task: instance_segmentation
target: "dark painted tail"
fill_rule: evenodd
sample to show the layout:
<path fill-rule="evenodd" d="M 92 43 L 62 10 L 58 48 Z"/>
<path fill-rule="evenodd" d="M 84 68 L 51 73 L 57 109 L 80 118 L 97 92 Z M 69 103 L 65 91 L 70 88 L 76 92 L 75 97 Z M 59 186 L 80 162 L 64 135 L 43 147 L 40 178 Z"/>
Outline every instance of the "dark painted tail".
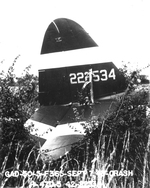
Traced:
<path fill-rule="evenodd" d="M 63 18 L 59 18 L 61 19 L 57 19 L 52 22 L 51 23 L 47 29 L 46 33 L 45 34 L 41 51 L 41 54 L 51 53 L 56 52 L 65 51 L 83 48 L 92 47 L 98 46 L 95 42 L 81 26 L 75 22 L 69 19 Z"/>

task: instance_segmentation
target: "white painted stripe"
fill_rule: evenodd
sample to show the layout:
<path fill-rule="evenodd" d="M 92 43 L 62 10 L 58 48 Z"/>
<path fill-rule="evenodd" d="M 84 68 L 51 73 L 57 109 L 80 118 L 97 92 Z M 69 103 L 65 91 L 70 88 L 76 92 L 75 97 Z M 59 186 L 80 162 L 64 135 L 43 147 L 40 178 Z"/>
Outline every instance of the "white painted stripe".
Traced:
<path fill-rule="evenodd" d="M 60 32 L 55 22 L 54 21 L 52 22 L 56 28 L 59 34 Z"/>
<path fill-rule="evenodd" d="M 37 61 L 36 59 L 37 65 L 36 63 L 38 70 L 55 68 L 68 67 L 76 66 L 81 65 L 91 64 L 100 63 L 113 62 L 113 58 L 109 57 L 105 55 L 100 52 L 98 47 L 89 47 L 91 48 L 87 48 L 81 49 L 73 50 L 62 52 L 57 52 L 53 53 L 45 54 L 38 56 Z"/>

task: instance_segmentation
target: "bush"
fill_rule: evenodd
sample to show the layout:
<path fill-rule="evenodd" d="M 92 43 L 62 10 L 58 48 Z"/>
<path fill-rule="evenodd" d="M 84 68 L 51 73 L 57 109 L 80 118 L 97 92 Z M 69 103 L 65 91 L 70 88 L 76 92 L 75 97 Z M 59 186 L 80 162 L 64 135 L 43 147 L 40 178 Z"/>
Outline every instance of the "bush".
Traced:
<path fill-rule="evenodd" d="M 133 170 L 134 178 L 132 182 L 143 185 L 148 186 L 148 180 L 150 164 L 150 160 L 148 160 L 150 156 L 150 139 L 149 114 L 146 113 L 149 108 L 149 104 L 148 97 L 149 99 L 148 85 L 141 87 L 140 82 L 140 75 L 138 71 L 131 73 L 127 73 L 127 69 L 122 69 L 123 72 L 127 79 L 128 88 L 127 89 L 123 96 L 117 98 L 115 102 L 115 111 L 108 111 L 103 119 L 99 116 L 91 120 L 85 124 L 86 135 L 82 142 L 75 147 L 72 151 L 73 156 L 79 159 L 80 161 L 85 157 L 84 163 L 87 169 L 102 170 L 102 169 L 113 170 Z M 116 186 L 117 185 L 125 187 L 127 186 L 126 182 L 118 178 Z M 104 181 L 104 177 L 103 181 L 108 183 L 108 181 Z"/>
<path fill-rule="evenodd" d="M 34 112 L 39 105 L 37 100 L 38 92 L 37 90 L 38 78 L 34 76 L 29 74 L 29 67 L 26 68 L 22 77 L 16 77 L 14 71 L 14 66 L 16 61 L 18 57 L 17 57 L 12 65 L 6 73 L 2 71 L 0 74 L 0 97 L 1 95 L 0 102 L 0 123 L 1 141 L 0 154 L 1 152 L 0 159 L 1 157 L 0 163 L 1 171 L 4 164 L 1 164 L 7 159 L 7 163 L 5 168 L 9 168 L 14 165 L 16 150 L 17 150 L 18 144 L 22 147 L 20 155 L 20 162 L 23 162 L 23 157 L 27 156 L 27 154 L 35 144 L 35 141 L 30 137 L 29 132 L 25 129 L 24 124 L 30 117 Z"/>

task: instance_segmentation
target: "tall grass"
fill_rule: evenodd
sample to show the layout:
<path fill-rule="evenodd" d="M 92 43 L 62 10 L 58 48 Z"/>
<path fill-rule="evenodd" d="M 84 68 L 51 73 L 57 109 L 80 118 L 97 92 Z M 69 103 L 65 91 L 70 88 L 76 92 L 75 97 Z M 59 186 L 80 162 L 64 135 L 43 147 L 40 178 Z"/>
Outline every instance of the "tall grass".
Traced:
<path fill-rule="evenodd" d="M 55 182 L 61 182 L 61 187 L 66 187 L 66 183 L 69 186 L 68 182 L 74 182 L 74 185 L 78 185 L 78 187 L 91 187 L 85 183 L 93 182 L 93 187 L 102 188 L 128 188 L 126 187 L 132 188 L 139 187 L 144 188 L 149 187 L 149 169 L 148 164 L 150 137 L 147 143 L 147 150 L 145 151 L 143 171 L 143 178 L 136 181 L 132 175 L 124 177 L 112 175 L 108 175 L 109 170 L 116 170 L 120 171 L 125 169 L 128 170 L 128 162 L 125 156 L 126 150 L 128 150 L 129 142 L 129 136 L 130 136 L 127 132 L 124 138 L 123 150 L 121 151 L 120 162 L 117 169 L 115 164 L 116 158 L 117 146 L 113 145 L 112 151 L 109 156 L 110 157 L 105 158 L 105 150 L 106 138 L 104 135 L 97 145 L 93 144 L 94 152 L 94 158 L 91 160 L 90 158 L 90 164 L 85 160 L 82 164 L 78 164 L 81 162 L 68 153 L 62 158 L 57 161 L 45 161 L 40 158 L 40 154 L 35 156 L 34 161 L 30 161 L 30 157 L 33 152 L 34 154 L 34 147 L 30 152 L 27 157 L 23 168 L 20 169 L 19 157 L 18 152 L 22 148 L 18 143 L 18 150 L 16 153 L 14 164 L 10 170 L 6 168 L 7 159 L 9 154 L 5 157 L 1 170 L 1 181 L 0 188 L 7 187 L 23 187 L 21 188 L 28 187 L 44 187 L 44 184 L 39 184 L 47 180 Z M 43 174 L 47 171 L 51 171 L 55 172 L 59 171 L 64 173 L 70 169 L 75 171 L 82 170 L 84 173 L 76 177 L 72 177 L 62 176 L 56 175 L 52 177 L 49 177 L 48 174 L 39 179 L 34 176 L 26 176 L 20 177 L 22 176 L 12 177 L 6 177 L 6 171 L 18 171 L 23 172 L 24 170 L 33 172 L 39 170 Z M 134 168 L 133 170 L 133 174 L 134 176 Z M 34 162 L 34 166 L 32 166 Z"/>
<path fill-rule="evenodd" d="M 5 158 L 1 167 L 1 181 L 0 188 L 6 187 L 65 187 L 72 187 L 85 188 L 83 187 L 106 188 L 148 188 L 150 180 L 149 168 L 150 166 L 149 162 L 150 152 L 150 134 L 147 138 L 143 138 L 135 145 L 136 147 L 134 151 L 143 152 L 142 155 L 137 153 L 132 156 L 132 151 L 130 147 L 132 146 L 133 133 L 133 129 L 126 129 L 121 135 L 119 131 L 115 135 L 114 132 L 116 130 L 108 129 L 109 123 L 108 125 L 109 119 L 108 117 L 102 120 L 98 119 L 96 121 L 86 122 L 91 124 L 91 127 L 93 127 L 93 131 L 88 132 L 84 139 L 72 148 L 71 152 L 66 154 L 63 158 L 58 159 L 57 161 L 49 160 L 42 157 L 43 155 L 39 149 L 38 151 L 33 147 L 28 154 L 28 156 L 24 159 L 24 163 L 22 167 L 19 160 L 23 147 L 24 146 L 17 142 L 17 147 L 16 151 L 13 165 L 11 169 L 6 168 L 8 159 L 10 154 L 9 151 Z M 29 174 L 29 176 L 25 175 L 24 176 L 10 177 L 6 177 L 6 171 L 33 172 L 39 171 L 42 175 L 37 178 L 36 176 Z M 114 174 L 107 173 L 113 170 L 118 171 L 127 170 L 134 171 L 128 176 L 118 176 Z M 60 172 L 64 174 L 70 170 L 77 172 L 79 170 L 83 172 L 77 176 L 68 176 L 66 175 L 60 176 Z M 55 172 L 55 175 L 50 177 L 50 174 L 45 172 L 47 171 Z M 43 182 L 53 182 L 53 186 L 51 184 L 45 185 L 47 184 Z M 13 139 L 9 146 L 10 151 L 11 150 Z M 146 146 L 142 150 L 138 145 Z M 144 135 L 142 131 L 140 135 L 135 135 L 140 137 Z M 142 139 L 144 140 L 142 144 Z"/>

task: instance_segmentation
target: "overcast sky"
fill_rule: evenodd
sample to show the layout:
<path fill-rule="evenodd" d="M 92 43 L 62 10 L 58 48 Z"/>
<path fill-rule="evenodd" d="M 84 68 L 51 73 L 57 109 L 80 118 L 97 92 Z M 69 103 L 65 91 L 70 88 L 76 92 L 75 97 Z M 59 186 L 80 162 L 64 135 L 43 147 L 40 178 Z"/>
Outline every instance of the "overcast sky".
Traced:
<path fill-rule="evenodd" d="M 99 46 L 101 50 L 108 54 L 110 53 L 117 57 L 122 61 L 126 62 L 137 63 L 142 67 L 150 64 L 150 25 L 149 27 L 150 19 L 150 4 L 149 0 L 0 0 L 0 61 L 4 61 L 5 65 L 12 63 L 15 57 L 20 54 L 21 55 L 18 61 L 20 68 L 25 65 L 24 58 L 31 60 L 35 56 L 40 55 L 43 38 L 48 25 L 55 19 L 63 17 L 71 19 L 78 23 L 86 30 Z"/>

